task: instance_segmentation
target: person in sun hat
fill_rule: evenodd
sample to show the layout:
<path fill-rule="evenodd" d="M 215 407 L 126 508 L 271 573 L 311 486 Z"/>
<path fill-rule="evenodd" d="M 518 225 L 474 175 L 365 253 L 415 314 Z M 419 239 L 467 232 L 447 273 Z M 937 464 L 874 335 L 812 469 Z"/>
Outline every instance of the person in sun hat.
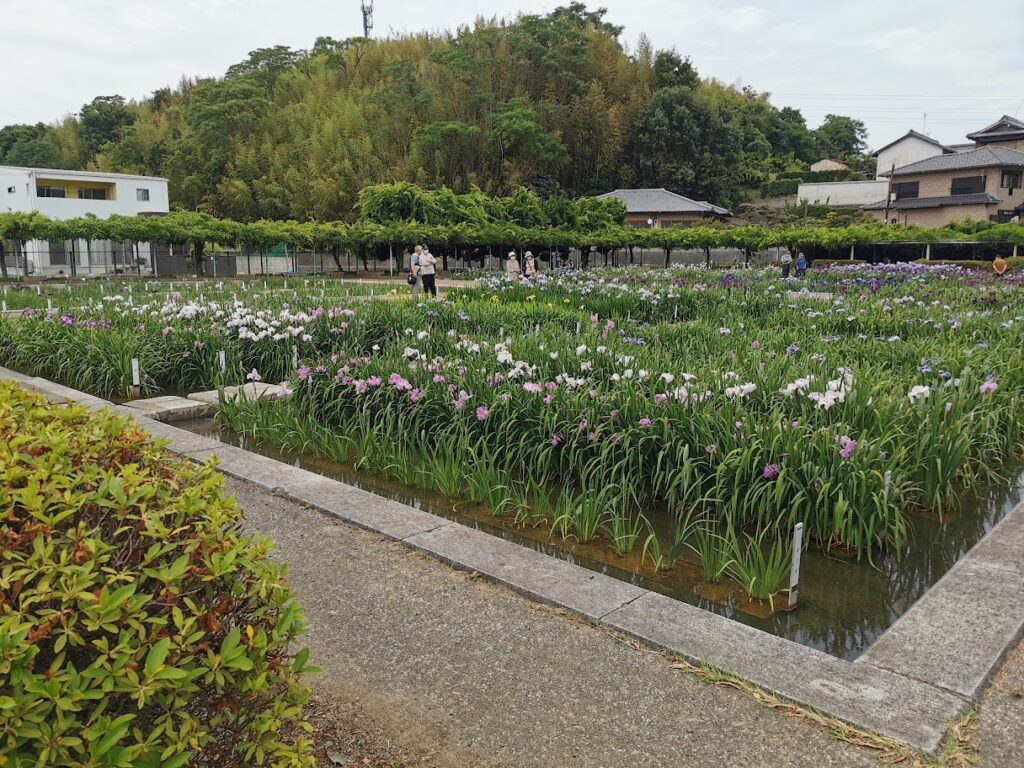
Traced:
<path fill-rule="evenodd" d="M 521 269 L 519 261 L 515 251 L 514 250 L 509 252 L 505 267 L 506 275 L 518 279 L 521 274 Z"/>
<path fill-rule="evenodd" d="M 531 279 L 536 277 L 537 271 L 535 258 L 531 251 L 527 250 L 524 255 L 525 265 L 524 273 L 527 278 Z"/>

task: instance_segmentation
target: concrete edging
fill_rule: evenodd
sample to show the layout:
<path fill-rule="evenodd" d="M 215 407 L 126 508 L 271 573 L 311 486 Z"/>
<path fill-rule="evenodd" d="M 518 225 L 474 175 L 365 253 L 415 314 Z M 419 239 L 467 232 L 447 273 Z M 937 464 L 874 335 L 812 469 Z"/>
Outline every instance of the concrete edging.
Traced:
<path fill-rule="evenodd" d="M 948 727 L 976 701 L 985 683 L 1024 631 L 1024 604 L 1018 599 L 1024 589 L 1024 504 L 1020 504 L 855 662 L 845 661 L 672 599 L 308 471 L 152 419 L 144 413 L 36 378 L 0 369 L 0 379 L 15 379 L 55 400 L 81 402 L 95 408 L 108 407 L 135 417 L 142 428 L 169 441 L 168 449 L 200 463 L 216 453 L 220 471 L 433 556 L 454 567 L 486 576 L 532 599 L 564 608 L 591 622 L 627 634 L 650 645 L 732 673 L 787 700 L 934 754 L 939 749 Z"/>

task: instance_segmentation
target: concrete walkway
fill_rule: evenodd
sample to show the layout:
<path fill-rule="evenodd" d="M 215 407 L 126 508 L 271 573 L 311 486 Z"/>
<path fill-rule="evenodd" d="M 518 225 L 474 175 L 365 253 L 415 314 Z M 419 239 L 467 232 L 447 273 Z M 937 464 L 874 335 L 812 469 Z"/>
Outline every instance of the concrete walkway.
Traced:
<path fill-rule="evenodd" d="M 678 766 L 880 766 L 876 753 L 832 738 L 825 728 L 771 710 L 740 691 L 711 685 L 686 672 L 673 669 L 666 657 L 623 640 L 562 611 L 534 603 L 505 588 L 449 568 L 398 543 L 275 496 L 254 485 L 228 479 L 251 529 L 273 536 L 313 629 L 306 639 L 323 673 L 313 683 L 318 704 L 350 713 L 355 710 L 405 756 L 405 764 L 439 766 L 589 767 Z M 1013 694 L 1024 684 L 1024 651 L 1017 652 L 983 700 L 979 735 L 983 768 L 1017 768 L 1024 763 L 1024 702 Z"/>

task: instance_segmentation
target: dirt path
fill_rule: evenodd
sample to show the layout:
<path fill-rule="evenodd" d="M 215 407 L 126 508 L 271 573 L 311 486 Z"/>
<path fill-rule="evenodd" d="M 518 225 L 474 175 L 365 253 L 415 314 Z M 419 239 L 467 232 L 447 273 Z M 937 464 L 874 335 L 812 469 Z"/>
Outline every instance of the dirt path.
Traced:
<path fill-rule="evenodd" d="M 228 481 L 252 528 L 273 537 L 313 629 L 306 639 L 323 674 L 314 679 L 314 718 L 323 729 L 335 728 L 331 750 L 340 765 L 539 768 L 672 766 L 773 767 L 882 766 L 875 753 L 832 738 L 824 728 L 768 709 L 742 692 L 708 684 L 689 673 L 673 669 L 664 656 L 636 647 L 560 611 L 538 604 L 389 541 L 236 481 Z M 1024 701 L 1015 695 L 1024 682 L 1024 651 L 1019 651 L 984 704 L 976 739 L 982 750 L 982 768 L 1020 768 L 1024 763 Z"/>

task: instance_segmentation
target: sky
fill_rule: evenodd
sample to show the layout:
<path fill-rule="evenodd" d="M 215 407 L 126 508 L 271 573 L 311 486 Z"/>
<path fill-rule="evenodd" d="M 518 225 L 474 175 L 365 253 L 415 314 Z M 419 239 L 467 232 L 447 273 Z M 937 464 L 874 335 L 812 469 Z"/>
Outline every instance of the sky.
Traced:
<path fill-rule="evenodd" d="M 799 108 L 813 128 L 830 112 L 860 118 L 868 126 L 870 148 L 878 148 L 913 128 L 946 143 L 963 142 L 965 133 L 982 128 L 1006 113 L 1024 118 L 1024 67 L 1015 41 L 1024 29 L 1024 1 L 989 0 L 982 11 L 953 0 L 747 0 L 598 0 L 587 5 L 608 7 L 608 21 L 625 27 L 622 40 L 632 48 L 643 32 L 656 48 L 673 48 L 692 59 L 701 75 L 771 93 L 772 104 Z M 0 0 L 0 14 L 6 31 L 0 44 L 5 64 L 0 70 L 0 125 L 16 122 L 51 122 L 76 111 L 95 96 L 118 94 L 137 99 L 187 76 L 219 75 L 253 49 L 280 44 L 307 49 L 319 35 L 341 38 L 362 34 L 360 0 Z M 472 23 L 475 18 L 546 12 L 569 1 L 521 0 L 511 3 L 464 0 L 375 0 L 375 38 L 425 30 L 438 31 Z"/>

